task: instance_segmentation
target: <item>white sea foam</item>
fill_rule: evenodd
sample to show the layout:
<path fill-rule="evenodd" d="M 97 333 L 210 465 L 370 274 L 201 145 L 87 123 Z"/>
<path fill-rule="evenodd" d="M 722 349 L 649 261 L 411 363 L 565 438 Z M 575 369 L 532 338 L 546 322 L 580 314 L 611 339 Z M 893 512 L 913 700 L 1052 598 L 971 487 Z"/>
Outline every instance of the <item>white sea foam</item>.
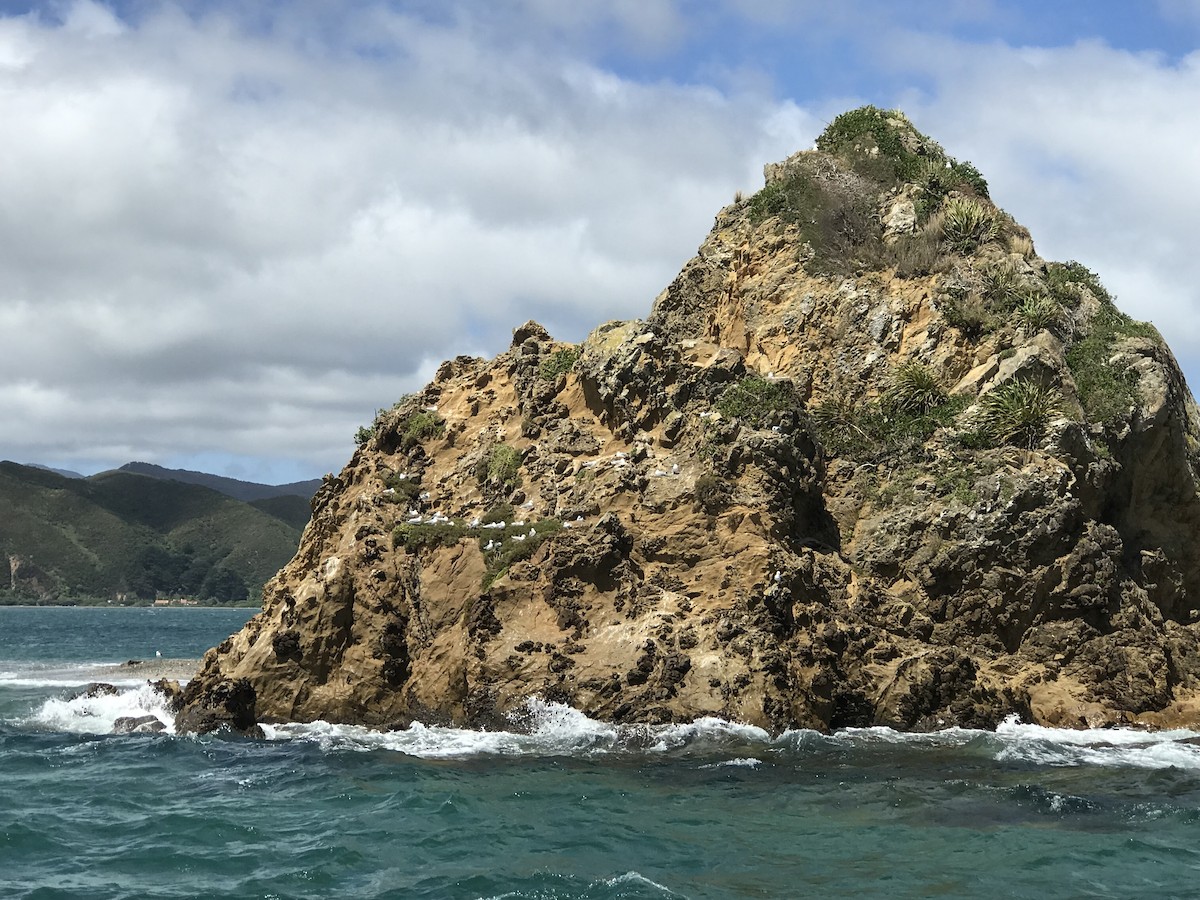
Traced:
<path fill-rule="evenodd" d="M 81 687 L 98 679 L 83 674 L 75 675 L 69 673 L 41 676 L 13 674 L 9 677 L 5 677 L 5 673 L 0 673 L 0 686 L 47 688 Z M 131 688 L 145 683 L 145 679 L 129 678 L 105 678 L 104 682 L 119 688 Z"/>
<path fill-rule="evenodd" d="M 883 727 L 845 729 L 829 735 L 810 730 L 792 730 L 775 737 L 759 727 L 706 716 L 689 723 L 666 725 L 619 725 L 598 721 L 569 706 L 534 698 L 510 715 L 511 729 L 489 731 L 415 724 L 404 730 L 382 732 L 363 727 L 322 722 L 262 726 L 268 739 L 310 741 L 329 751 L 392 751 L 428 759 L 462 759 L 491 756 L 599 756 L 617 754 L 729 755 L 728 759 L 710 766 L 759 766 L 764 757 L 778 758 L 832 750 L 891 746 L 950 748 L 972 745 L 999 761 L 1048 766 L 1090 766 L 1200 770 L 1200 732 L 1183 729 L 1155 732 L 1126 729 L 1064 729 L 1025 724 L 1010 716 L 993 732 L 957 727 L 926 733 L 902 732 Z M 143 681 L 114 682 L 118 693 L 70 699 L 49 699 L 19 723 L 34 728 L 79 733 L 108 733 L 118 717 L 154 715 L 173 733 L 173 718 L 165 698 Z M 59 688 L 86 682 L 67 672 L 0 671 L 0 684 Z"/>
<path fill-rule="evenodd" d="M 728 767 L 743 768 L 758 768 L 763 763 L 760 759 L 753 757 L 739 757 L 701 766 L 702 769 L 712 769 Z"/>
<path fill-rule="evenodd" d="M 378 732 L 357 726 L 336 725 L 325 722 L 263 726 L 268 738 L 311 740 L 328 749 L 355 750 L 389 749 L 424 758 L 467 758 L 475 756 L 537 756 L 598 755 L 616 753 L 660 753 L 682 750 L 710 753 L 728 747 L 770 744 L 770 736 L 762 729 L 707 716 L 687 724 L 655 726 L 639 725 L 623 726 L 597 721 L 566 705 L 533 698 L 509 716 L 514 730 L 479 731 L 415 723 L 403 731 Z"/>
<path fill-rule="evenodd" d="M 144 683 L 140 686 L 110 694 L 76 697 L 72 699 L 48 699 L 28 717 L 20 722 L 25 726 L 62 732 L 98 734 L 111 732 L 117 718 L 155 715 L 166 727 L 167 733 L 174 733 L 173 716 L 167 705 L 167 698 Z"/>
<path fill-rule="evenodd" d="M 738 754 L 714 766 L 758 766 L 762 756 L 893 745 L 936 748 L 961 747 L 975 742 L 999 761 L 1013 761 L 1054 766 L 1092 765 L 1143 768 L 1177 767 L 1200 770 L 1200 745 L 1180 742 L 1200 735 L 1191 731 L 1148 732 L 1125 729 L 1098 729 L 1077 731 L 1022 724 L 1014 718 L 1006 721 L 994 732 L 956 727 L 928 733 L 909 733 L 883 727 L 847 729 L 828 735 L 809 730 L 788 731 L 774 738 L 762 728 L 711 717 L 674 725 L 616 725 L 596 721 L 571 707 L 534 698 L 512 715 L 513 730 L 481 731 L 415 724 L 403 731 L 379 732 L 356 726 L 336 725 L 325 722 L 264 726 L 269 738 L 313 741 L 330 750 L 390 750 L 424 758 L 468 758 L 480 756 L 545 756 L 630 754 L 634 753 L 703 755 Z"/>
<path fill-rule="evenodd" d="M 1191 742 L 1200 739 L 1200 733 L 1183 729 L 1153 732 L 1124 729 L 1091 729 L 1075 730 L 1022 724 L 1011 716 L 996 729 L 995 738 L 1002 746 L 996 756 L 999 761 L 1025 762 L 1051 766 L 1097 766 L 1154 769 L 1175 768 L 1200 771 L 1200 745 Z"/>
<path fill-rule="evenodd" d="M 617 888 L 627 885 L 632 885 L 652 888 L 663 892 L 668 897 L 679 897 L 683 896 L 672 891 L 667 887 L 648 878 L 635 871 L 631 871 L 610 879 L 606 879 L 603 883 L 605 887 Z"/>
<path fill-rule="evenodd" d="M 664 898 L 681 898 L 685 897 L 635 871 L 630 871 L 623 874 L 591 883 L 589 890 L 581 896 L 592 896 L 592 889 L 603 888 L 620 890 L 629 887 L 636 889 L 649 889 L 660 892 Z M 511 900 L 531 896 L 523 891 L 513 891 L 484 898 L 479 900 Z M 538 897 L 544 896 L 541 892 Z"/>

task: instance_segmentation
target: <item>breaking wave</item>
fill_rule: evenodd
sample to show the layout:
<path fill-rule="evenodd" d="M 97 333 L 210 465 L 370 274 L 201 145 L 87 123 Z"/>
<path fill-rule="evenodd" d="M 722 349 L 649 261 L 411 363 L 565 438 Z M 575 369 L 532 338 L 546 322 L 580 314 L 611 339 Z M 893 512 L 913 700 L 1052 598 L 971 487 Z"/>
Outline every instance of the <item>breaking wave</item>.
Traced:
<path fill-rule="evenodd" d="M 310 741 L 329 751 L 395 751 L 419 758 L 454 759 L 494 756 L 573 756 L 650 755 L 728 757 L 715 765 L 751 769 L 773 764 L 794 764 L 807 755 L 858 753 L 955 749 L 992 758 L 998 762 L 1042 766 L 1096 766 L 1153 769 L 1169 768 L 1200 770 L 1200 732 L 1185 730 L 1151 732 L 1122 729 L 1070 730 L 1023 724 L 1013 717 L 1002 723 L 994 732 L 956 727 L 929 733 L 900 732 L 886 727 L 847 729 L 829 735 L 810 730 L 791 730 L 774 737 L 763 729 L 708 716 L 683 725 L 617 725 L 597 721 L 566 705 L 533 699 L 512 716 L 513 731 L 480 731 L 415 723 L 407 730 L 380 732 L 361 727 L 322 722 L 264 726 L 269 740 Z"/>
<path fill-rule="evenodd" d="M 174 716 L 168 706 L 167 698 L 144 682 L 139 686 L 111 693 L 82 694 L 67 698 L 53 698 L 45 700 L 28 717 L 18 720 L 17 724 L 33 729 L 81 734 L 104 734 L 112 732 L 117 720 L 124 717 L 141 717 L 153 715 L 163 723 L 167 733 L 174 733 Z"/>
<path fill-rule="evenodd" d="M 707 716 L 689 723 L 662 725 L 621 725 L 598 721 L 567 705 L 534 698 L 510 715 L 510 730 L 477 730 L 415 723 L 405 730 L 385 731 L 321 721 L 262 726 L 268 741 L 312 743 L 329 752 L 391 751 L 422 759 L 462 760 L 485 757 L 646 757 L 699 758 L 712 767 L 754 770 L 764 766 L 801 764 L 805 758 L 851 753 L 888 759 L 898 752 L 950 751 L 989 758 L 1002 764 L 1042 767 L 1106 767 L 1200 771 L 1200 732 L 1183 729 L 1153 732 L 1128 729 L 1064 729 L 1025 724 L 1010 716 L 993 731 L 953 728 L 927 733 L 900 732 L 887 727 L 851 728 L 828 734 L 802 728 L 773 736 L 762 728 Z M 40 730 L 87 734 L 110 733 L 117 718 L 153 715 L 173 734 L 173 715 L 164 696 L 144 682 L 118 687 L 116 692 L 46 699 L 14 725 Z M 40 679 L 12 678 L 7 683 L 47 683 Z"/>

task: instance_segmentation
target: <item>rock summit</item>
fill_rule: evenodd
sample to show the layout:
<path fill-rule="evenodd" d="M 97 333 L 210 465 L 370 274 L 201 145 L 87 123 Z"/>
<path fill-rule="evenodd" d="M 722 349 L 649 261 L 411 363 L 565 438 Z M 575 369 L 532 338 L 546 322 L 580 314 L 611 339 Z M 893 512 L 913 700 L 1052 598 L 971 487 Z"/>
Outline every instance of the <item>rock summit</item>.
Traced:
<path fill-rule="evenodd" d="M 658 723 L 716 715 L 773 729 L 887 725 L 902 729 L 993 726 L 1006 716 L 1058 726 L 1193 724 L 1200 720 L 1199 414 L 1171 352 L 1152 326 L 1129 319 L 1085 266 L 1041 259 L 1027 231 L 990 201 L 984 176 L 922 134 L 900 113 L 867 107 L 839 116 L 812 149 L 767 167 L 764 189 L 721 210 L 708 237 L 643 320 L 602 324 L 579 345 L 556 341 L 536 322 L 517 327 L 511 348 L 492 360 L 463 357 L 444 362 L 430 385 L 377 416 L 342 473 L 324 479 L 296 557 L 266 586 L 262 612 L 208 655 L 183 695 L 179 726 L 253 731 L 255 722 L 318 719 L 394 729 L 415 721 L 510 727 L 508 717 L 532 696 L 565 703 L 601 720 Z"/>

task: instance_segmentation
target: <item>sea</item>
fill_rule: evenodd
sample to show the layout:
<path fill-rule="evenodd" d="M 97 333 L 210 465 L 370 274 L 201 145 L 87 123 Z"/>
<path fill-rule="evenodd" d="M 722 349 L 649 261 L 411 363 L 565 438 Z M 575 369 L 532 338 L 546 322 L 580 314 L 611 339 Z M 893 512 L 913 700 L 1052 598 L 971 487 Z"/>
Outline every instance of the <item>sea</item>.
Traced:
<path fill-rule="evenodd" d="M 502 732 L 421 726 L 385 733 L 317 722 L 267 728 L 267 740 L 109 732 L 118 716 L 151 714 L 172 721 L 160 698 L 130 673 L 109 696 L 76 696 L 100 666 L 133 659 L 194 658 L 241 626 L 253 611 L 226 609 L 0 608 L 0 898 L 507 898 L 599 900 L 673 898 L 1197 898 L 1200 889 L 1200 733 L 1054 730 L 1008 720 L 994 732 L 952 728 L 924 735 L 879 728 L 769 733 L 715 717 L 664 727 L 612 726 L 560 705 L 533 699 Z"/>

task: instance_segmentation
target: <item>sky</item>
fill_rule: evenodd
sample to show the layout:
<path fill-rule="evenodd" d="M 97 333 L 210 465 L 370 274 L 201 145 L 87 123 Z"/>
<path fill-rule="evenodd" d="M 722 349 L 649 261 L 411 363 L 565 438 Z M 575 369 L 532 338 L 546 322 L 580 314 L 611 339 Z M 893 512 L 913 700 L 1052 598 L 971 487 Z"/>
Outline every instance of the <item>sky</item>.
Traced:
<path fill-rule="evenodd" d="M 762 186 L 762 166 L 806 147 L 839 112 L 867 103 L 900 109 L 955 157 L 973 162 L 988 179 L 993 200 L 1031 229 L 1040 256 L 1080 261 L 1097 272 L 1125 312 L 1158 325 L 1194 386 L 1200 376 L 1200 0 L 556 0 L 410 0 L 403 2 L 0 1 L 0 458 L 91 473 L 137 460 L 274 484 L 319 476 L 348 462 L 356 428 L 429 379 L 441 360 L 461 354 L 491 356 L 507 348 L 513 328 L 532 317 L 562 340 L 578 341 L 603 320 L 639 318 L 702 242 L 721 206 Z"/>

